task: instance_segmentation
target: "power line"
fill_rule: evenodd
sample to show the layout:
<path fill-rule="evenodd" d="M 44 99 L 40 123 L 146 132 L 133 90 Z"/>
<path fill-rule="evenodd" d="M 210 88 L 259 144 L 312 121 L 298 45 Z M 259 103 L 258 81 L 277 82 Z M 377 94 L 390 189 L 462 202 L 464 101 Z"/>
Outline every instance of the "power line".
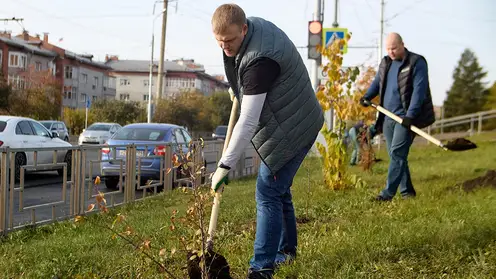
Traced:
<path fill-rule="evenodd" d="M 59 17 L 59 19 L 66 19 L 85 18 L 97 18 L 95 19 L 102 18 L 128 18 L 145 17 L 149 17 L 152 15 L 148 14 L 109 14 L 107 15 L 75 15 L 69 16 Z"/>
<path fill-rule="evenodd" d="M 400 11 L 394 14 L 394 15 L 384 21 L 389 21 L 408 11 L 411 11 L 414 6 L 421 3 L 422 2 L 426 0 L 416 0 L 415 2 L 410 5 L 406 7 Z"/>

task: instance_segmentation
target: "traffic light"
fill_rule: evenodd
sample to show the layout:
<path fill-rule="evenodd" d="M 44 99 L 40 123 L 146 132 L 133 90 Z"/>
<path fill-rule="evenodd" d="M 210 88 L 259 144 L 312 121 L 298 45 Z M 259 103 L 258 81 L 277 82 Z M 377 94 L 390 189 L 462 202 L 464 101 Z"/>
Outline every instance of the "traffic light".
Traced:
<path fill-rule="evenodd" d="M 322 21 L 315 20 L 313 21 L 309 21 L 308 26 L 308 59 L 312 59 L 315 60 L 320 61 L 321 57 L 321 53 L 316 48 L 318 45 L 322 45 Z"/>

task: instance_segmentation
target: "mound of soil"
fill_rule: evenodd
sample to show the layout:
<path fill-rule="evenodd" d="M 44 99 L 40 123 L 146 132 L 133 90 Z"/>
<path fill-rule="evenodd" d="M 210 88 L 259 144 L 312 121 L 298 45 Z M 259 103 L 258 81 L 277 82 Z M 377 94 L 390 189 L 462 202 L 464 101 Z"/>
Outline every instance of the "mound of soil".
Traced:
<path fill-rule="evenodd" d="M 477 145 L 474 143 L 464 138 L 458 138 L 448 142 L 446 145 L 447 148 L 454 151 L 461 151 L 466 150 L 473 149 L 477 148 Z"/>
<path fill-rule="evenodd" d="M 470 180 L 464 181 L 462 185 L 462 189 L 467 192 L 473 191 L 477 188 L 486 187 L 491 187 L 496 188 L 496 170 L 490 170 L 488 171 L 487 171 L 486 175 L 475 178 Z"/>

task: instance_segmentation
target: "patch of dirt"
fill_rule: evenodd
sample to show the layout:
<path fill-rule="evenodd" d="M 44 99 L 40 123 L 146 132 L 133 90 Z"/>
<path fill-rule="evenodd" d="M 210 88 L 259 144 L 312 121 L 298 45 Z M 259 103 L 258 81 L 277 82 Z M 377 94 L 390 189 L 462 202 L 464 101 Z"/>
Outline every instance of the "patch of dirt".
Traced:
<path fill-rule="evenodd" d="M 477 148 L 477 145 L 474 143 L 464 138 L 457 138 L 447 143 L 446 146 L 449 150 L 457 151 L 461 151 L 466 150 L 473 149 Z"/>
<path fill-rule="evenodd" d="M 303 217 L 297 217 L 296 220 L 297 223 L 300 224 L 304 224 L 309 222 L 312 221 L 311 218 Z"/>
<path fill-rule="evenodd" d="M 487 187 L 491 187 L 496 188 L 496 170 L 488 170 L 486 174 L 487 175 L 482 176 L 469 180 L 464 181 L 461 186 L 464 191 L 468 192 L 473 191 L 478 188 Z"/>

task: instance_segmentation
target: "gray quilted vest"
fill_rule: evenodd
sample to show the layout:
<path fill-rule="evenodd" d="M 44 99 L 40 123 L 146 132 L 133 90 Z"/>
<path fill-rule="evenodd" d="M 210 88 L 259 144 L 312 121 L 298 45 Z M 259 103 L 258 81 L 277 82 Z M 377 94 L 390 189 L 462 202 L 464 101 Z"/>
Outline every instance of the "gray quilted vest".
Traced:
<path fill-rule="evenodd" d="M 257 58 L 264 57 L 271 58 L 279 64 L 281 72 L 268 93 L 264 104 L 259 122 L 252 143 L 263 161 L 269 168 L 274 175 L 304 147 L 313 143 L 324 124 L 324 118 L 323 111 L 315 95 L 307 70 L 301 57 L 294 45 L 284 32 L 272 23 L 263 19 L 251 16 L 247 21 L 248 25 L 248 31 L 238 54 L 233 61 L 224 55 L 224 64 L 227 78 L 236 96 L 241 104 L 243 97 L 243 89 L 240 77 L 248 65 Z"/>

